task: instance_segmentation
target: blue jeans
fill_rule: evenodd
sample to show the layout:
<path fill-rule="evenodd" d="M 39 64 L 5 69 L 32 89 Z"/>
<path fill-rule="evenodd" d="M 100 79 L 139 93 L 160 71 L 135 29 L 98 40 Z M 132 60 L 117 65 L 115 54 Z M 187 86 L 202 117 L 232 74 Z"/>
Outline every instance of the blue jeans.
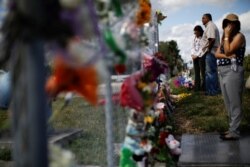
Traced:
<path fill-rule="evenodd" d="M 218 80 L 217 63 L 217 61 L 214 54 L 210 53 L 206 53 L 206 84 L 206 94 L 209 95 L 216 95 L 220 92 Z"/>

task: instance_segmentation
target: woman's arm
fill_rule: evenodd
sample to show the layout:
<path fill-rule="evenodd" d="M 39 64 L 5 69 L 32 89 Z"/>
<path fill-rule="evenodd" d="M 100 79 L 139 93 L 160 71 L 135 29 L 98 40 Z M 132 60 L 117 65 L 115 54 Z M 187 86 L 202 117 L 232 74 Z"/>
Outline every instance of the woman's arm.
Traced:
<path fill-rule="evenodd" d="M 222 53 L 221 54 L 220 47 L 218 47 L 215 54 L 215 57 L 219 59 L 225 58 L 228 59 L 234 58 L 236 55 L 234 54 L 229 55 L 231 56 L 226 56 L 226 54 Z"/>
<path fill-rule="evenodd" d="M 245 38 L 243 34 L 239 33 L 233 38 L 232 42 L 229 42 L 229 38 L 232 30 L 231 27 L 231 25 L 228 25 L 224 30 L 225 34 L 225 38 L 223 39 L 224 41 L 224 48 L 225 54 L 226 56 L 230 56 L 231 55 L 245 43 Z"/>

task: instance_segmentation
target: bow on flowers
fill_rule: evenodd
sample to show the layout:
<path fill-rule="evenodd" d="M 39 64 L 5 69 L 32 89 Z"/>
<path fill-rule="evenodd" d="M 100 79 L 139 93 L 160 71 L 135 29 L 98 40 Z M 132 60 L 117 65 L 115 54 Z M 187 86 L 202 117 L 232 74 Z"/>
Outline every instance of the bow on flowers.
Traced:
<path fill-rule="evenodd" d="M 149 0 L 139 0 L 139 10 L 137 12 L 136 19 L 136 23 L 138 26 L 142 26 L 146 23 L 150 22 L 151 16 L 151 4 Z"/>
<path fill-rule="evenodd" d="M 55 60 L 54 69 L 54 74 L 48 78 L 45 88 L 47 93 L 52 97 L 58 96 L 57 95 L 61 92 L 72 91 L 77 93 L 81 95 L 86 98 L 87 101 L 94 105 L 97 104 L 98 97 L 97 96 L 97 86 L 98 88 L 97 74 L 96 69 L 92 66 L 87 66 L 81 67 L 77 66 L 77 67 L 67 64 L 65 60 L 60 56 L 57 56 Z"/>

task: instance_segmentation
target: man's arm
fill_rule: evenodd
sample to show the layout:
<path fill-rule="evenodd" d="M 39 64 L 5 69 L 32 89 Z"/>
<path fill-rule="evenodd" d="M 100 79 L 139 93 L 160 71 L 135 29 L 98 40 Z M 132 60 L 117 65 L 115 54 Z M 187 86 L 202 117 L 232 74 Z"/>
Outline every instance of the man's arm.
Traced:
<path fill-rule="evenodd" d="M 215 38 L 209 38 L 208 41 L 208 50 L 211 51 L 213 47 L 215 42 Z"/>

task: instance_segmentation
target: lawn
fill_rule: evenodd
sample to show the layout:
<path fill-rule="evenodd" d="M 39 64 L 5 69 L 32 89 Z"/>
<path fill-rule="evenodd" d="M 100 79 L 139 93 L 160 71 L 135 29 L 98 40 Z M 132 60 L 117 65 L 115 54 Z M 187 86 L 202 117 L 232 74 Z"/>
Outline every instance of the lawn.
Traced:
<path fill-rule="evenodd" d="M 105 114 L 104 107 L 102 106 L 93 107 L 86 103 L 82 98 L 76 97 L 67 107 L 62 110 L 61 109 L 63 105 L 63 99 L 58 98 L 52 105 L 54 114 L 51 120 L 51 124 L 50 125 L 56 129 L 81 128 L 83 129 L 83 135 L 69 144 L 66 148 L 75 153 L 78 164 L 99 165 L 106 166 L 106 142 L 105 119 Z M 205 96 L 200 93 L 194 93 L 193 91 L 183 88 L 173 89 L 173 94 L 186 93 L 191 94 L 177 102 L 176 103 L 176 108 L 174 112 L 174 116 L 177 130 L 175 135 L 180 135 L 186 133 L 194 133 L 215 132 L 222 131 L 227 129 L 227 117 L 222 97 L 221 95 L 215 96 Z M 126 126 L 128 113 L 122 108 L 115 104 L 113 114 L 113 125 L 114 143 L 122 143 L 125 135 L 125 128 Z M 244 90 L 243 105 L 244 117 L 241 125 L 241 129 L 243 132 L 249 130 L 250 120 L 250 90 Z M 4 111 L 0 111 L 0 132 L 2 133 L 6 131 L 7 127 L 9 127 L 8 114 Z M 114 159 L 118 160 L 117 155 Z"/>
<path fill-rule="evenodd" d="M 79 128 L 83 128 L 83 135 L 71 143 L 66 147 L 76 154 L 76 158 L 79 164 L 106 165 L 106 140 L 105 119 L 105 115 L 104 106 L 100 106 L 94 107 L 89 105 L 82 100 L 82 98 L 75 98 L 68 107 L 61 111 L 57 115 L 52 121 L 52 124 L 55 129 Z M 122 108 L 118 106 L 114 106 L 113 119 L 113 125 L 114 143 L 122 143 L 125 135 L 125 129 L 127 122 L 127 112 Z M 56 113 L 61 107 L 63 102 L 62 99 L 57 99 L 53 104 L 53 109 Z M 114 159 L 118 160 L 117 155 Z"/>
<path fill-rule="evenodd" d="M 204 96 L 196 93 L 184 99 L 178 103 L 178 106 L 175 112 L 175 116 L 179 129 L 178 128 L 179 133 L 193 133 L 210 132 L 214 132 L 223 131 L 227 129 L 227 115 L 224 106 L 223 100 L 221 95 L 210 97 Z M 244 116 L 241 126 L 242 131 L 245 131 L 248 127 L 250 123 L 250 110 L 249 106 L 250 102 L 250 91 L 246 91 L 244 94 L 243 108 Z"/>
<path fill-rule="evenodd" d="M 196 93 L 192 91 L 189 91 L 184 88 L 173 89 L 174 94 L 176 91 L 177 93 L 182 92 L 190 93 L 191 95 L 177 102 L 177 107 L 176 107 L 174 115 L 177 126 L 177 134 L 190 133 L 214 132 L 226 131 L 228 127 L 228 119 L 223 100 L 222 95 L 212 96 L 205 96 L 201 93 Z M 244 116 L 240 128 L 242 132 L 246 132 L 250 130 L 250 90 L 245 89 L 243 95 L 243 110 Z"/>

